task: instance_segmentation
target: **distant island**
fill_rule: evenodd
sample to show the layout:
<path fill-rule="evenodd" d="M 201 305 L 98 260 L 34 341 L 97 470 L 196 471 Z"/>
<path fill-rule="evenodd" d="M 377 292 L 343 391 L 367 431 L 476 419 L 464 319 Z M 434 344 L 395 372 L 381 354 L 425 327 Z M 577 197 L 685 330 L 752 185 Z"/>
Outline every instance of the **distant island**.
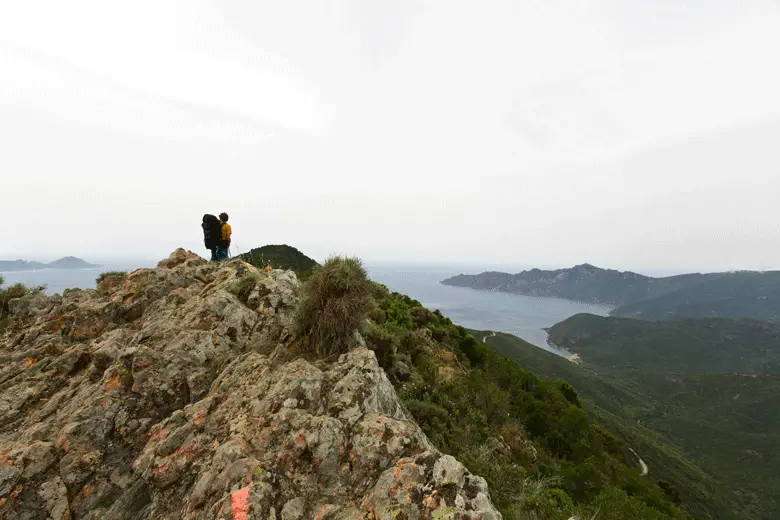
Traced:
<path fill-rule="evenodd" d="M 540 297 L 551 297 L 614 306 L 611 315 L 657 321 L 685 318 L 714 317 L 742 317 L 771 322 L 780 323 L 780 271 L 742 271 L 704 274 L 696 273 L 656 278 L 635 273 L 599 268 L 589 264 L 581 264 L 568 269 L 548 270 L 533 269 L 514 274 L 492 271 L 474 275 L 460 274 L 442 281 L 446 285 Z"/>
<path fill-rule="evenodd" d="M 0 272 L 33 270 L 52 269 L 81 269 L 102 267 L 99 265 L 89 263 L 79 258 L 71 256 L 67 256 L 48 263 L 44 263 L 33 261 L 26 261 L 21 259 L 10 261 L 4 261 L 0 260 Z"/>

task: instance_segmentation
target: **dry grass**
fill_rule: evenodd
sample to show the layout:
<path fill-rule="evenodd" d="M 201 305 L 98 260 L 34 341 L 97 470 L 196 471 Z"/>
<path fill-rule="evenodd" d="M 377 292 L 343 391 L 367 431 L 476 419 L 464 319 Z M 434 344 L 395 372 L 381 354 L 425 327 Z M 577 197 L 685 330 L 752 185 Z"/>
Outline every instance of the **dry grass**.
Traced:
<path fill-rule="evenodd" d="M 108 271 L 100 274 L 98 278 L 96 278 L 96 283 L 98 286 L 107 278 L 113 277 L 117 277 L 126 278 L 129 274 L 125 271 Z"/>
<path fill-rule="evenodd" d="M 9 305 L 10 300 L 23 297 L 24 295 L 39 293 L 45 291 L 46 285 L 29 287 L 19 283 L 10 286 L 4 287 L 4 279 L 0 275 L 0 329 L 10 326 L 11 320 Z"/>
<path fill-rule="evenodd" d="M 229 292 L 233 293 L 241 302 L 246 303 L 250 295 L 262 276 L 258 273 L 253 272 L 245 275 L 231 282 L 227 288 Z"/>
<path fill-rule="evenodd" d="M 354 333 L 364 320 L 371 301 L 371 285 L 360 260 L 356 258 L 336 256 L 330 258 L 321 266 L 316 266 L 310 277 L 302 287 L 301 297 L 296 316 L 296 332 L 302 339 L 308 350 L 323 358 L 327 358 L 338 355 L 348 348 Z"/>

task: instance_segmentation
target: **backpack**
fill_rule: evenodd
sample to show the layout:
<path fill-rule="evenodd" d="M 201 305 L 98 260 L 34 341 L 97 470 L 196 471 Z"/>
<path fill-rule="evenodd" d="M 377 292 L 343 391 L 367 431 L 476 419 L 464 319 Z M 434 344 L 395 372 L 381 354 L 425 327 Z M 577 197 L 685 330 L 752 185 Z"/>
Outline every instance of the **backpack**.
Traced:
<path fill-rule="evenodd" d="M 222 224 L 216 216 L 209 214 L 203 216 L 202 226 L 204 235 L 204 244 L 207 249 L 211 250 L 218 247 L 222 247 Z"/>

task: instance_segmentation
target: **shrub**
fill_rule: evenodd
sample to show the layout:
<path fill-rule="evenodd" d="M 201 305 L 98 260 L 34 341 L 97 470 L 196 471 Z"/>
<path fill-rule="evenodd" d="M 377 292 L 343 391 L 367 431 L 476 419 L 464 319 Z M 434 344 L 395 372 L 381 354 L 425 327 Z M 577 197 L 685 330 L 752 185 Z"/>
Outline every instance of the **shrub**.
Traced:
<path fill-rule="evenodd" d="M 411 329 L 413 325 L 409 309 L 403 300 L 394 299 L 390 304 L 385 311 L 388 321 L 406 329 Z"/>
<path fill-rule="evenodd" d="M 128 273 L 125 271 L 108 271 L 100 274 L 98 278 L 96 278 L 96 284 L 99 286 L 106 278 L 113 277 L 127 277 Z"/>
<path fill-rule="evenodd" d="M 353 334 L 364 320 L 371 301 L 372 288 L 360 259 L 335 256 L 330 258 L 321 266 L 315 267 L 310 278 L 302 286 L 301 297 L 296 316 L 296 331 L 305 346 L 320 357 L 330 357 L 344 352 L 348 347 Z"/>
<path fill-rule="evenodd" d="M 556 383 L 564 396 L 568 401 L 578 407 L 582 406 L 577 393 L 573 386 L 569 383 L 561 379 L 557 379 Z"/>
<path fill-rule="evenodd" d="M 28 287 L 23 284 L 19 283 L 3 288 L 4 280 L 0 275 L 0 329 L 7 327 L 11 320 L 9 302 L 14 299 L 23 297 L 24 295 L 39 293 L 45 291 L 46 285 Z"/>
<path fill-rule="evenodd" d="M 363 328 L 362 332 L 368 347 L 375 352 L 377 358 L 379 363 L 387 372 L 391 371 L 396 356 L 398 345 L 398 338 L 385 328 L 376 325 L 368 321 Z"/>

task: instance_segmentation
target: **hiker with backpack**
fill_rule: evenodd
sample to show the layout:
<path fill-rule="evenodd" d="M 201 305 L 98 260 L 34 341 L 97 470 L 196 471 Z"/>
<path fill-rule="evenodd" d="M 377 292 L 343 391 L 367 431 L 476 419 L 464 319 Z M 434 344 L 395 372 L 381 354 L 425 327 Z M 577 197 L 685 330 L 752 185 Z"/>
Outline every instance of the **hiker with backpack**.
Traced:
<path fill-rule="evenodd" d="M 231 241 L 232 229 L 228 222 L 228 215 L 223 212 L 219 217 L 209 214 L 203 215 L 202 226 L 204 237 L 204 244 L 207 249 L 211 251 L 211 261 L 219 261 L 229 258 L 229 249 Z"/>

